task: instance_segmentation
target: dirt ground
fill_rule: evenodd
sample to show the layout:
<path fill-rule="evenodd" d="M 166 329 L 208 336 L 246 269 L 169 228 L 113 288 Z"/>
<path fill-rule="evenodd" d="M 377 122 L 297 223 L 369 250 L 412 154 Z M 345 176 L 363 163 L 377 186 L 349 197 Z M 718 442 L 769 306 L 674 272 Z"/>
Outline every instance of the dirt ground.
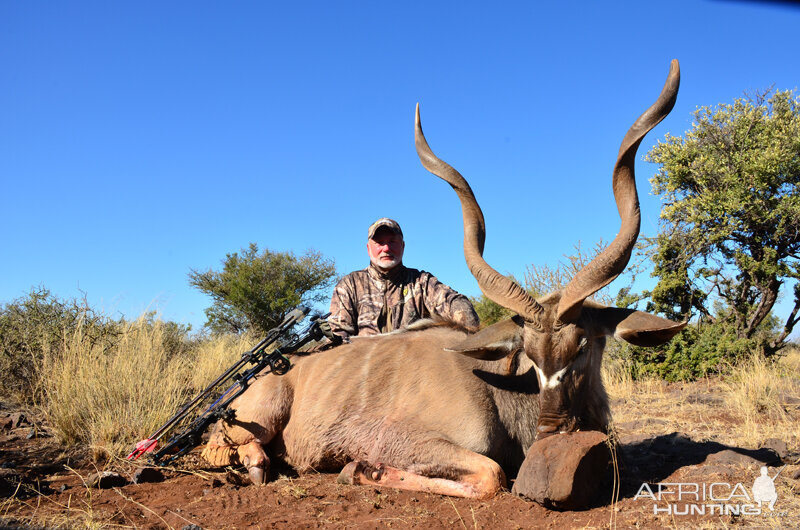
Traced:
<path fill-rule="evenodd" d="M 134 466 L 112 465 L 122 476 L 120 484 L 102 488 L 87 487 L 88 476 L 98 471 L 90 462 L 87 451 L 64 451 L 50 434 L 47 426 L 26 411 L 26 419 L 12 414 L 19 411 L 0 406 L 0 528 L 170 528 L 190 530 L 226 528 L 491 528 L 714 528 L 734 526 L 778 528 L 800 527 L 800 469 L 797 448 L 773 438 L 746 448 L 724 443 L 725 436 L 708 436 L 709 432 L 737 431 L 739 421 L 705 382 L 692 385 L 668 385 L 658 391 L 664 403 L 673 403 L 680 395 L 679 413 L 662 414 L 657 401 L 632 397 L 612 400 L 618 437 L 619 480 L 602 481 L 597 499 L 587 510 L 559 512 L 549 510 L 505 491 L 493 499 L 480 501 L 370 487 L 337 484 L 335 474 L 298 474 L 287 468 L 274 469 L 267 486 L 251 486 L 240 469 L 206 469 L 194 454 L 181 460 L 179 469 L 159 468 L 164 479 L 158 482 L 133 482 Z M 716 483 L 717 498 L 738 494 L 726 504 L 754 504 L 752 486 L 763 464 L 768 466 L 770 478 L 782 470 L 775 482 L 778 499 L 772 511 L 764 504 L 761 515 L 717 512 L 685 493 L 680 501 L 666 493 L 659 502 L 646 496 L 641 484 L 648 483 L 655 496 L 659 483 L 665 488 L 690 490 L 693 483 L 704 489 Z M 750 503 L 735 486 L 740 483 L 750 498 Z"/>

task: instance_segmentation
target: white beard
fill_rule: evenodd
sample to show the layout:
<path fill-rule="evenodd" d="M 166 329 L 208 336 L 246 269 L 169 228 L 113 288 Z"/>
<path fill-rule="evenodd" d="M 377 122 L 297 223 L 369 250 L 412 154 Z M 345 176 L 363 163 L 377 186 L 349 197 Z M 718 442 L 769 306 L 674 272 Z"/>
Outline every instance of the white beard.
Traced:
<path fill-rule="evenodd" d="M 376 258 L 370 258 L 372 264 L 380 270 L 384 272 L 391 270 L 397 266 L 402 262 L 402 258 L 395 256 L 394 259 L 390 260 L 381 259 L 380 257 Z"/>

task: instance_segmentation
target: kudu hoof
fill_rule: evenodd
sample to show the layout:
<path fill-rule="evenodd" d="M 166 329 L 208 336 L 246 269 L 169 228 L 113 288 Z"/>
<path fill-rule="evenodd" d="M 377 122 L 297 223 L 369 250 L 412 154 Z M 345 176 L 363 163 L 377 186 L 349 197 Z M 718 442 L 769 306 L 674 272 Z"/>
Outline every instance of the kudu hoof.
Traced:
<path fill-rule="evenodd" d="M 355 485 L 359 484 L 379 482 L 384 474 L 384 465 L 379 463 L 374 466 L 362 461 L 352 461 L 345 466 L 340 473 L 337 479 L 337 483 L 344 484 Z"/>
<path fill-rule="evenodd" d="M 248 469 L 248 473 L 252 483 L 255 485 L 262 486 L 266 483 L 267 474 L 265 471 L 264 467 L 257 462 L 253 465 L 251 465 L 251 460 L 247 455 L 243 459 L 243 465 Z"/>
<path fill-rule="evenodd" d="M 259 486 L 264 486 L 266 482 L 266 474 L 264 469 L 260 467 L 252 467 L 248 469 L 248 473 L 253 484 Z"/>
<path fill-rule="evenodd" d="M 351 461 L 344 467 L 337 478 L 337 483 L 342 484 L 352 485 L 356 484 L 355 479 L 356 474 L 359 470 L 360 462 L 355 461 Z"/>

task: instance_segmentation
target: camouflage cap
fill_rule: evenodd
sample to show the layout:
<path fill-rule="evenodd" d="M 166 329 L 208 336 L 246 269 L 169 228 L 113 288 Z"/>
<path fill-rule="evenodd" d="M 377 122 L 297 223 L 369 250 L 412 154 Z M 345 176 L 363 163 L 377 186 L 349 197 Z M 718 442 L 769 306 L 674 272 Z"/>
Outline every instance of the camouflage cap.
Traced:
<path fill-rule="evenodd" d="M 385 227 L 397 234 L 402 238 L 403 236 L 402 230 L 397 222 L 391 219 L 387 218 L 381 218 L 371 224 L 368 230 L 368 239 L 372 239 L 379 228 Z"/>

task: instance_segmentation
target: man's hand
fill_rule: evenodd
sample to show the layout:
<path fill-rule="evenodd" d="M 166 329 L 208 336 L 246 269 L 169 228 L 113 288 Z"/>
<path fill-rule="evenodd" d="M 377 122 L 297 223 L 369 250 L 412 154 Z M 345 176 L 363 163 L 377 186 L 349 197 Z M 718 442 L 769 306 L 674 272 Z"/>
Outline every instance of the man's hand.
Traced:
<path fill-rule="evenodd" d="M 341 344 L 343 340 L 341 336 L 338 335 L 333 332 L 329 322 L 325 319 L 318 319 L 317 324 L 322 334 L 330 340 L 332 344 L 336 345 Z"/>

